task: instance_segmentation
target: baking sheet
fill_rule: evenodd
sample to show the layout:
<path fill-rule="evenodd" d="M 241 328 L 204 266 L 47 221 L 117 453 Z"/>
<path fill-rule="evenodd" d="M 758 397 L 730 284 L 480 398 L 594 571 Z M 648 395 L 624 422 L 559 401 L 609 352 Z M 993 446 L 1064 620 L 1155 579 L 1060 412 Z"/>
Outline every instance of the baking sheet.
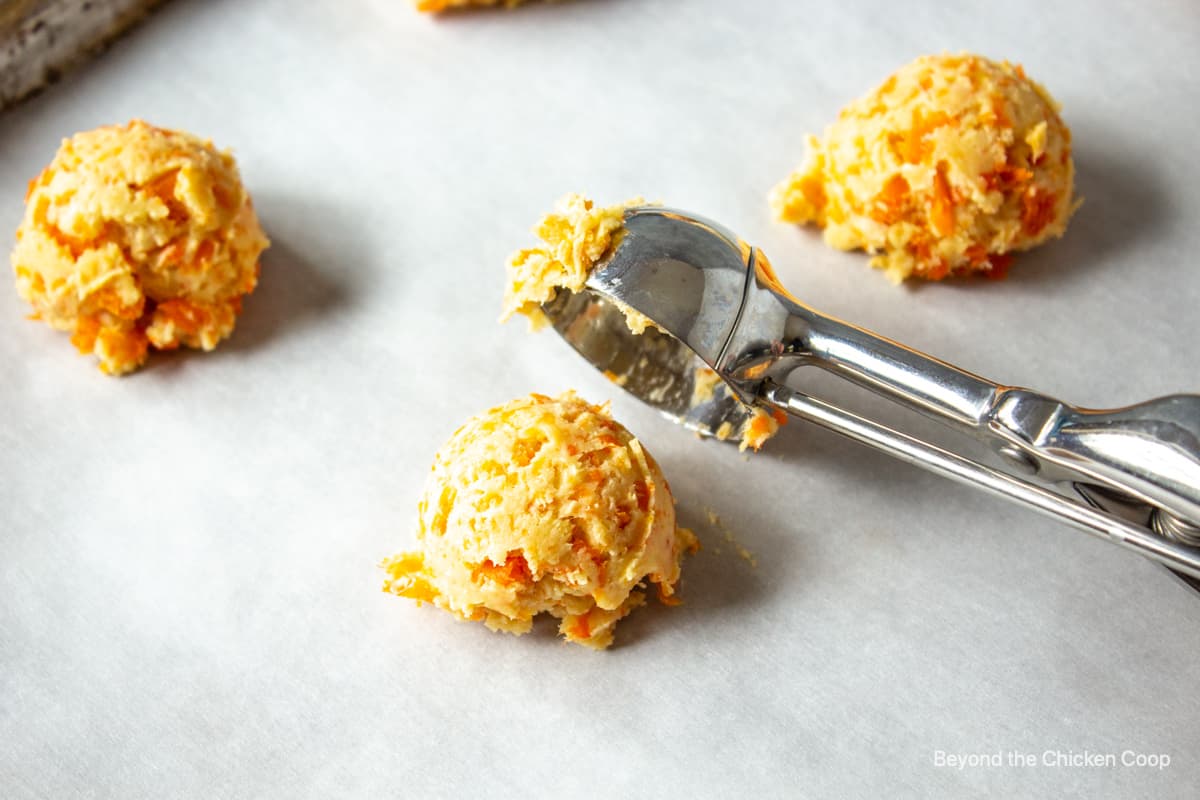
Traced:
<path fill-rule="evenodd" d="M 161 354 L 133 378 L 107 379 L 49 328 L 28 322 L 15 292 L 0 292 L 0 742 L 0 793 L 6 797 L 727 796 L 1195 796 L 1200 598 L 1158 567 L 1091 538 L 796 423 L 754 458 L 694 437 L 618 391 L 553 336 L 497 324 L 505 255 L 530 241 L 529 226 L 563 192 L 584 191 L 607 203 L 640 193 L 718 219 L 767 251 L 784 282 L 809 303 L 991 377 L 1097 407 L 1176 391 L 1198 391 L 1200 154 L 1197 150 L 1200 17 L 1192 4 L 1014 3 L 985 7 L 857 2 L 587 0 L 430 19 L 393 0 L 311 3 L 174 0 L 99 60 L 0 118 L 0 229 L 16 230 L 25 185 L 70 132 L 136 117 L 201 133 L 234 150 L 274 244 L 234 337 L 213 354 Z M 379 558 L 410 545 L 415 502 L 434 450 L 467 415 L 526 392 L 573 388 L 613 409 L 657 457 L 705 549 L 686 564 L 681 608 L 647 607 L 621 624 L 617 646 L 602 655 L 558 642 L 550 625 L 511 639 L 380 592 Z M 1019 61 L 1060 100 L 1074 133 L 1083 205 L 1065 239 L 1019 258 L 1008 281 L 893 288 L 858 255 L 828 251 L 816 235 L 772 223 L 764 195 L 801 159 L 802 137 L 914 55 L 962 48 Z M 826 394 L 908 426 L 905 413 L 823 381 Z M 1087 766 L 1125 753 L 1167 755 L 1159 766 Z M 988 756 L 961 770 L 950 755 Z M 755 558 L 741 559 L 727 531 Z"/>
<path fill-rule="evenodd" d="M 52 83 L 64 70 L 82 63 L 151 10 L 158 0 L 0 0 L 0 111 Z"/>

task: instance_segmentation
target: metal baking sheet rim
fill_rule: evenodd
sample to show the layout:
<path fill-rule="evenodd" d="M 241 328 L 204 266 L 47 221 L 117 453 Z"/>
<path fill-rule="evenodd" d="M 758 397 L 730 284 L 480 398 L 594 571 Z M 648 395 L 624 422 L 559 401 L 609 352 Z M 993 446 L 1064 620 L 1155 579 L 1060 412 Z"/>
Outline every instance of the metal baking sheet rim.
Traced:
<path fill-rule="evenodd" d="M 64 71 L 76 67 L 105 48 L 161 4 L 165 0 L 0 0 L 0 112 L 55 82 Z"/>

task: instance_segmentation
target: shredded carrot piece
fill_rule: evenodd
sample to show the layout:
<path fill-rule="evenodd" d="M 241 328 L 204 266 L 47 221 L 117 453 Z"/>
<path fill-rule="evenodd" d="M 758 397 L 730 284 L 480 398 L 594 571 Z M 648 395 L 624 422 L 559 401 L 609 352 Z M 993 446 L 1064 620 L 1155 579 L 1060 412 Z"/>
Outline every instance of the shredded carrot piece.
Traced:
<path fill-rule="evenodd" d="M 641 511 L 645 512 L 649 510 L 650 496 L 649 488 L 645 480 L 637 480 L 634 485 L 634 489 L 638 506 Z"/>
<path fill-rule="evenodd" d="M 1057 198 L 1054 193 L 1040 191 L 1038 186 L 1032 184 L 1022 196 L 1022 225 L 1025 232 L 1032 236 L 1038 235 L 1054 218 L 1054 210 Z"/>
<path fill-rule="evenodd" d="M 976 243 L 970 246 L 965 250 L 964 255 L 972 266 L 978 267 L 984 265 L 988 260 L 988 254 L 984 245 Z"/>
<path fill-rule="evenodd" d="M 986 277 L 991 280 L 1003 280 L 1007 278 L 1010 266 L 1013 260 L 1012 255 L 1005 253 L 989 255 L 989 260 L 992 268 L 985 273 Z"/>
<path fill-rule="evenodd" d="M 142 332 L 134 330 L 129 331 L 109 330 L 102 329 L 97 336 L 100 349 L 106 356 L 105 362 L 111 361 L 116 364 L 122 365 L 139 364 L 145 359 L 149 344 L 147 338 Z M 100 368 L 107 370 L 103 363 Z"/>
<path fill-rule="evenodd" d="M 576 617 L 572 619 L 566 630 L 567 635 L 573 638 L 585 640 L 591 638 L 592 633 L 587 614 Z"/>
<path fill-rule="evenodd" d="M 769 417 L 761 416 L 756 416 L 751 422 L 751 431 L 756 434 L 765 434 L 769 432 L 771 427 L 768 421 Z"/>
<path fill-rule="evenodd" d="M 215 183 L 212 188 L 214 196 L 217 202 L 222 208 L 231 209 L 236 208 L 236 194 L 231 196 L 230 192 L 221 183 Z"/>
<path fill-rule="evenodd" d="M 419 603 L 426 602 L 433 602 L 438 598 L 438 593 L 425 577 L 423 557 L 415 553 L 407 553 L 388 560 L 384 565 L 389 577 L 383 588 L 387 591 L 415 600 Z"/>
<path fill-rule="evenodd" d="M 995 117 L 997 126 L 1002 127 L 1012 127 L 1012 121 L 1007 112 L 1003 98 L 998 95 L 993 95 L 991 99 L 991 108 L 992 112 Z"/>
<path fill-rule="evenodd" d="M 921 163 L 927 160 L 933 149 L 932 142 L 928 141 L 928 135 L 937 128 L 954 123 L 954 119 L 941 110 L 937 110 L 927 116 L 919 107 L 914 113 L 912 126 L 901 143 L 901 152 L 905 160 L 914 164 Z"/>
<path fill-rule="evenodd" d="M 953 233 L 955 225 L 954 201 L 945 172 L 946 172 L 945 164 L 939 163 L 934 177 L 930 221 L 935 232 L 940 236 L 948 236 Z"/>
<path fill-rule="evenodd" d="M 175 190 L 179 169 L 171 169 L 141 186 L 141 190 L 159 199 L 168 208 L 168 219 L 177 222 L 185 221 L 188 217 L 187 208 L 175 197 Z"/>
<path fill-rule="evenodd" d="M 520 552 L 515 551 L 508 554 L 504 563 L 499 565 L 490 560 L 486 560 L 472 571 L 476 578 L 483 576 L 503 585 L 509 585 L 516 584 L 527 585 L 532 581 L 532 576 L 525 558 Z"/>
<path fill-rule="evenodd" d="M 77 259 L 86 251 L 97 246 L 98 242 L 78 239 L 68 234 L 47 220 L 41 223 L 42 230 L 59 245 L 70 253 L 73 259 Z"/>
<path fill-rule="evenodd" d="M 439 495 L 437 503 L 437 508 L 431 523 L 431 527 L 435 534 L 443 535 L 446 531 L 448 518 L 453 508 L 456 499 L 457 493 L 452 487 L 444 487 Z"/>
<path fill-rule="evenodd" d="M 160 264 L 164 266 L 176 264 L 182 260 L 184 253 L 184 247 L 180 241 L 176 240 L 164 246 L 159 252 L 157 257 Z"/>
<path fill-rule="evenodd" d="M 818 178 L 811 176 L 805 176 L 799 183 L 800 192 L 807 202 L 817 209 L 821 209 L 825 207 L 827 199 L 824 187 L 823 181 Z"/>
<path fill-rule="evenodd" d="M 949 269 L 945 261 L 939 260 L 925 271 L 925 277 L 930 280 L 941 280 L 949 276 Z"/>
<path fill-rule="evenodd" d="M 632 512 L 626 507 L 623 506 L 616 509 L 615 516 L 617 524 L 620 529 L 626 528 L 632 520 Z"/>
<path fill-rule="evenodd" d="M 538 439 L 521 439 L 514 444 L 512 457 L 513 463 L 517 466 L 524 467 L 531 463 L 544 444 L 544 440 Z"/>
<path fill-rule="evenodd" d="M 437 599 L 438 594 L 429 583 L 423 580 L 413 578 L 397 586 L 395 590 L 397 594 L 414 600 L 419 603 L 426 602 L 432 603 Z"/>
<path fill-rule="evenodd" d="M 681 605 L 683 602 L 679 597 L 674 594 L 672 589 L 669 585 L 662 583 L 656 583 L 658 601 L 664 605 L 672 607 Z"/>
<path fill-rule="evenodd" d="M 1003 163 L 994 170 L 983 175 L 985 186 L 988 191 L 998 190 L 1007 192 L 1033 179 L 1033 173 L 1029 170 L 1022 167 L 1014 167 Z"/>
<path fill-rule="evenodd" d="M 895 174 L 887 181 L 881 191 L 876 197 L 874 207 L 870 213 L 871 218 L 884 224 L 892 224 L 903 219 L 905 206 L 909 199 L 910 187 L 903 175 Z"/>
<path fill-rule="evenodd" d="M 92 353 L 100 327 L 99 321 L 93 317 L 85 317 L 77 319 L 75 330 L 72 335 L 71 342 L 81 354 Z"/>
<path fill-rule="evenodd" d="M 201 270 L 206 269 L 216 250 L 216 246 L 212 239 L 205 239 L 197 248 L 193 261 L 189 266 Z"/>
<path fill-rule="evenodd" d="M 118 318 L 130 320 L 137 320 L 141 315 L 145 297 L 140 297 L 138 303 L 132 306 L 126 306 L 111 287 L 107 287 L 92 295 L 89 299 L 89 304 Z"/>

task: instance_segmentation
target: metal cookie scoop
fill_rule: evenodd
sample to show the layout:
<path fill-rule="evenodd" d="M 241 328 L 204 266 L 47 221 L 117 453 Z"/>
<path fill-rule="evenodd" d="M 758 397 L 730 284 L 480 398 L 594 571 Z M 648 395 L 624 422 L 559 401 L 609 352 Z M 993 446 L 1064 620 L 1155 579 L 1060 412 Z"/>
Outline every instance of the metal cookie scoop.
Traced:
<path fill-rule="evenodd" d="M 1002 496 L 1159 561 L 1200 591 L 1200 395 L 1175 395 L 1116 410 L 1080 409 L 1026 389 L 1001 386 L 865 330 L 821 314 L 796 300 L 779 284 L 765 256 L 719 225 L 682 212 L 656 207 L 635 207 L 625 211 L 623 234 L 590 274 L 583 292 L 560 291 L 542 308 L 555 328 L 579 353 L 633 394 L 703 435 L 742 430 L 754 407 L 785 411 L 952 479 Z M 994 468 L 851 413 L 784 385 L 786 375 L 801 365 L 815 365 L 970 433 L 1004 457 L 1008 470 Z M 625 321 L 628 308 L 650 318 L 657 327 L 635 336 Z"/>

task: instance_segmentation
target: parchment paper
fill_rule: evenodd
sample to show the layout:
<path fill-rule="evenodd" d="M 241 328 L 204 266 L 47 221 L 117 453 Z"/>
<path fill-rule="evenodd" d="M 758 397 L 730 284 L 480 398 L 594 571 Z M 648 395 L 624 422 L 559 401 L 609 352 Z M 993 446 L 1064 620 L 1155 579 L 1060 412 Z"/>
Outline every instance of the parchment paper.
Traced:
<path fill-rule="evenodd" d="M 175 0 L 98 61 L 0 119 L 0 230 L 16 230 L 25 186 L 69 133 L 135 117 L 200 133 L 234 150 L 274 244 L 234 337 L 214 353 L 161 355 L 129 379 L 106 378 L 48 327 L 30 322 L 13 290 L 0 293 L 0 796 L 23 797 L 1193 797 L 1200 780 L 1200 598 L 1158 567 L 1085 535 L 797 423 L 753 458 L 696 438 L 613 387 L 552 334 L 496 325 L 506 254 L 530 241 L 529 227 L 565 191 L 583 191 L 606 203 L 641 194 L 718 219 L 768 252 L 783 281 L 807 302 L 999 381 L 1028 385 L 1079 404 L 1112 407 L 1176 391 L 1200 391 L 1198 85 L 1200 16 L 1191 2 L 996 4 L 678 0 L 585 0 L 431 19 L 396 1 Z M 601 655 L 557 641 L 549 624 L 522 638 L 505 637 L 380 592 L 379 559 L 411 545 L 415 502 L 434 451 L 468 415 L 527 392 L 573 388 L 613 409 L 657 457 L 705 549 L 686 564 L 681 608 L 648 607 L 622 623 L 615 648 Z M 1008 281 L 893 287 L 859 255 L 829 251 L 816 234 L 773 223 L 765 195 L 802 157 L 802 138 L 915 55 L 962 48 L 1020 62 L 1061 101 L 1074 134 L 1083 205 L 1065 238 L 1017 259 Z M 934 429 L 891 406 L 823 380 L 824 394 L 916 432 Z M 1125 752 L 1170 762 L 1126 767 Z"/>

